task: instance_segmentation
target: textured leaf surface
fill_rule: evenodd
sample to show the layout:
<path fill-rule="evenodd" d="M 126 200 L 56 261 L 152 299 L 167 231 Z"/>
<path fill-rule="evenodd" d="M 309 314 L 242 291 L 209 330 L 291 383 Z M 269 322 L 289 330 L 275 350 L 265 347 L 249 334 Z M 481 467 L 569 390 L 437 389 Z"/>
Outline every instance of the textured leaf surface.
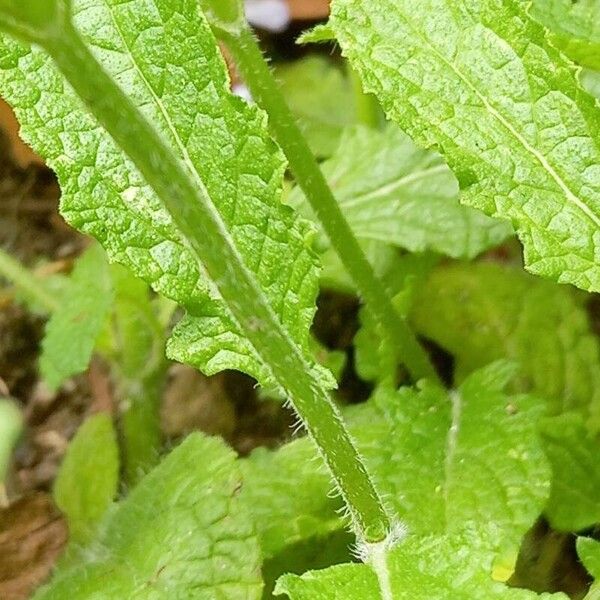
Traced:
<path fill-rule="evenodd" d="M 320 157 L 330 157 L 336 150 L 345 127 L 354 123 L 356 118 L 351 85 L 344 73 L 325 58 L 313 55 L 301 60 L 275 67 L 275 74 L 288 105 L 296 117 L 300 127 L 315 154 Z"/>
<path fill-rule="evenodd" d="M 500 361 L 473 374 L 456 390 L 448 393 L 432 385 L 426 385 L 416 393 L 411 388 L 403 388 L 396 392 L 380 392 L 373 400 L 378 418 L 370 410 L 358 411 L 351 422 L 359 446 L 382 492 L 411 531 L 418 534 L 452 533 L 468 521 L 496 524 L 504 535 L 496 541 L 511 544 L 516 543 L 543 508 L 549 489 L 549 469 L 536 433 L 536 424 L 543 411 L 543 402 L 527 395 L 507 396 L 502 391 L 514 374 L 514 367 Z"/>
<path fill-rule="evenodd" d="M 463 525 L 463 531 L 451 535 L 418 537 L 412 535 L 398 548 L 389 554 L 386 566 L 376 571 L 367 565 L 342 565 L 318 572 L 309 572 L 301 577 L 290 575 L 280 578 L 276 592 L 288 594 L 292 600 L 311 600 L 315 598 L 322 600 L 406 600 L 526 600 L 538 598 L 567 599 L 563 594 L 537 594 L 531 591 L 511 589 L 501 583 L 493 581 L 489 576 L 494 558 L 493 548 L 496 531 L 493 526 L 476 526 L 472 524 Z"/>
<path fill-rule="evenodd" d="M 55 481 L 53 493 L 56 504 L 67 517 L 69 529 L 69 539 L 71 543 L 79 544 L 87 542 L 94 533 L 96 527 L 116 497 L 119 479 L 119 450 L 111 416 L 101 413 L 87 419 L 79 429 L 70 444 Z"/>
<path fill-rule="evenodd" d="M 550 401 L 550 411 L 555 414 L 571 410 L 580 410 L 594 427 L 600 426 L 600 365 L 598 343 L 591 331 L 582 299 L 570 289 L 531 277 L 518 269 L 483 263 L 474 265 L 449 265 L 436 269 L 415 297 L 412 320 L 416 329 L 423 335 L 439 344 L 455 357 L 456 376 L 459 381 L 472 371 L 492 361 L 504 357 L 515 361 L 520 366 L 515 388 L 521 391 L 532 391 Z"/>
<path fill-rule="evenodd" d="M 485 216 L 477 210 L 458 205 L 458 183 L 450 170 L 437 154 L 417 148 L 407 136 L 391 124 L 382 132 L 361 127 L 351 128 L 346 131 L 334 156 L 323 165 L 323 170 L 346 217 L 357 237 L 391 244 L 416 252 L 431 250 L 454 257 L 472 258 L 484 250 L 499 244 L 512 233 L 509 226 Z M 293 205 L 302 207 L 307 216 L 313 216 L 300 188 L 296 188 L 288 200 Z"/>
<path fill-rule="evenodd" d="M 569 414 L 547 420 L 541 429 L 543 445 L 553 471 L 551 493 L 545 513 L 554 528 L 564 531 L 580 531 L 600 522 L 600 465 L 598 459 L 600 455 L 600 438 L 588 432 L 580 415 Z"/>
<path fill-rule="evenodd" d="M 52 316 L 46 327 L 40 360 L 40 369 L 43 377 L 51 388 L 57 388 L 69 377 L 85 370 L 88 366 L 95 345 L 112 304 L 113 292 L 109 266 L 104 252 L 100 246 L 94 245 L 88 249 L 78 261 L 71 276 L 67 294 L 59 308 Z"/>
<path fill-rule="evenodd" d="M 574 61 L 591 68 L 600 69 L 600 2 L 596 0 L 533 0 L 530 9 L 530 14 L 552 32 L 551 40 Z"/>
<path fill-rule="evenodd" d="M 244 477 L 244 485 L 239 497 L 250 509 L 256 522 L 263 556 L 268 559 L 289 546 L 308 538 L 339 530 L 342 526 L 342 520 L 337 512 L 341 506 L 339 498 L 328 498 L 327 493 L 331 487 L 331 478 L 320 465 L 313 446 L 305 439 L 284 446 L 275 452 L 258 449 L 246 460 L 240 462 Z"/>
<path fill-rule="evenodd" d="M 74 0 L 75 23 L 99 61 L 170 146 L 196 180 L 205 187 L 248 270 L 254 273 L 267 301 L 289 335 L 305 349 L 317 286 L 316 262 L 306 242 L 307 228 L 280 199 L 285 160 L 268 136 L 265 114 L 230 94 L 226 68 L 213 37 L 194 0 L 135 0 L 124 3 L 117 0 Z M 194 258 L 165 209 L 138 172 L 109 137 L 88 114 L 45 55 L 4 38 L 0 46 L 0 83 L 5 98 L 14 106 L 23 126 L 24 136 L 58 173 L 63 192 L 62 211 L 71 224 L 100 239 L 112 259 L 125 265 L 159 291 L 185 307 L 188 313 L 174 332 L 167 349 L 173 358 L 190 363 L 211 374 L 226 368 L 243 370 L 268 385 L 273 385 L 268 368 L 245 337 L 214 286 L 199 269 Z"/>
<path fill-rule="evenodd" d="M 101 536 L 86 552 L 87 561 L 84 565 L 58 572 L 49 586 L 40 590 L 35 596 L 35 600 L 93 599 L 124 600 L 171 598 L 251 600 L 260 598 L 259 551 L 251 520 L 239 502 L 238 493 L 241 482 L 234 455 L 220 440 L 192 434 L 143 480 L 103 523 Z"/>
<path fill-rule="evenodd" d="M 526 268 L 536 273 L 589 290 L 600 290 L 600 114 L 593 99 L 580 88 L 572 64 L 547 43 L 543 28 L 525 15 L 524 9 L 512 0 L 426 0 L 415 10 L 411 0 L 383 0 L 379 2 L 334 0 L 331 23 L 343 51 L 363 79 L 366 91 L 376 93 L 389 117 L 396 121 L 418 144 L 438 149 L 456 174 L 462 191 L 460 201 L 493 216 L 510 220 L 524 243 Z"/>

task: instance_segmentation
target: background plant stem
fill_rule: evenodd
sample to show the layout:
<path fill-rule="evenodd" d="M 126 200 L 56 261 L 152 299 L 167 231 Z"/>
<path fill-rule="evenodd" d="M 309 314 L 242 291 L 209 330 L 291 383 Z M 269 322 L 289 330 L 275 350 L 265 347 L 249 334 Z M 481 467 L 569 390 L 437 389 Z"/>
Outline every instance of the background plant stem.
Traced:
<path fill-rule="evenodd" d="M 234 57 L 235 63 L 257 103 L 268 113 L 270 126 L 289 162 L 290 169 L 318 218 L 333 247 L 356 286 L 369 311 L 374 315 L 384 335 L 390 339 L 392 348 L 397 349 L 398 358 L 407 368 L 414 380 L 426 377 L 441 383 L 427 355 L 404 319 L 397 313 L 381 280 L 377 277 L 342 212 L 317 162 L 282 95 L 252 31 L 246 25 L 232 30 L 217 28 L 217 34 L 227 45 Z"/>

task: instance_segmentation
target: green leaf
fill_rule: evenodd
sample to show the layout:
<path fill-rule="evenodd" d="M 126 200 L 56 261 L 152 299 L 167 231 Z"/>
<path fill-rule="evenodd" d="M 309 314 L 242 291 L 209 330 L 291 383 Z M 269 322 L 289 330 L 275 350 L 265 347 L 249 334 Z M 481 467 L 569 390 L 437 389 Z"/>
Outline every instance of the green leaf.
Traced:
<path fill-rule="evenodd" d="M 337 512 L 340 507 L 340 498 L 328 498 L 327 493 L 331 487 L 331 480 L 327 472 L 320 467 L 314 448 L 306 438 L 283 446 L 275 452 L 259 448 L 247 459 L 240 462 L 245 483 L 239 497 L 252 512 L 260 539 L 263 555 L 267 560 L 289 546 L 312 537 L 340 530 L 343 526 L 343 521 Z"/>
<path fill-rule="evenodd" d="M 577 539 L 577 551 L 580 558 L 588 572 L 596 579 L 600 579 L 600 542 L 589 538 L 581 537 Z"/>
<path fill-rule="evenodd" d="M 206 191 L 243 266 L 262 289 L 260 301 L 269 307 L 288 337 L 307 354 L 308 328 L 314 315 L 317 286 L 317 264 L 308 244 L 309 228 L 279 201 L 285 160 L 268 135 L 265 114 L 230 94 L 227 71 L 211 31 L 194 0 L 159 0 L 150 6 L 142 0 L 124 3 L 114 0 L 76 0 L 73 4 L 75 25 L 107 73 L 112 77 L 184 164 L 195 184 Z M 163 294 L 181 304 L 188 312 L 174 331 L 167 347 L 171 358 L 192 364 L 210 375 L 227 368 L 245 371 L 269 387 L 277 385 L 260 352 L 246 337 L 217 288 L 197 262 L 188 242 L 161 202 L 131 162 L 89 114 L 47 56 L 4 37 L 0 45 L 0 82 L 4 96 L 15 109 L 23 128 L 23 136 L 57 172 L 63 192 L 62 213 L 71 224 L 101 240 L 111 259 L 124 265 Z M 333 386 L 333 378 L 323 369 L 315 369 L 324 384 Z M 253 331 L 261 331 L 261 323 L 256 323 Z"/>
<path fill-rule="evenodd" d="M 580 88 L 573 65 L 547 42 L 543 28 L 528 17 L 514 0 L 425 0 L 416 11 L 412 0 L 383 0 L 379 2 L 333 0 L 331 23 L 343 51 L 363 80 L 365 91 L 376 94 L 388 116 L 399 124 L 420 146 L 439 150 L 457 176 L 461 189 L 461 202 L 512 223 L 524 246 L 526 267 L 532 272 L 592 291 L 600 291 L 600 114 L 593 99 Z"/>
<path fill-rule="evenodd" d="M 361 452 L 382 492 L 411 532 L 420 534 L 451 533 L 459 530 L 467 520 L 499 526 L 498 544 L 515 546 L 543 508 L 548 494 L 550 473 L 541 445 L 536 434 L 536 425 L 544 410 L 543 401 L 527 395 L 507 396 L 502 392 L 515 373 L 514 366 L 504 362 L 497 362 L 471 375 L 459 388 L 448 393 L 438 387 L 425 383 L 419 391 L 404 387 L 396 392 L 382 388 L 371 401 L 375 404 L 375 415 L 370 407 L 358 410 L 350 422 Z"/>
<path fill-rule="evenodd" d="M 344 72 L 337 68 L 328 60 L 319 56 L 310 56 L 304 59 L 287 64 L 276 65 L 274 72 L 284 96 L 312 150 L 318 157 L 328 157 L 332 155 L 340 142 L 345 127 L 356 122 L 356 117 L 351 84 Z"/>
<path fill-rule="evenodd" d="M 581 83 L 586 90 L 591 94 L 600 100 L 600 72 L 587 69 L 583 69 L 580 74 L 580 79 Z"/>
<path fill-rule="evenodd" d="M 359 127 L 346 129 L 335 155 L 323 165 L 323 170 L 348 221 L 357 237 L 366 240 L 375 240 L 398 246 L 414 252 L 433 251 L 455 257 L 471 258 L 491 247 L 498 245 L 511 234 L 510 227 L 487 217 L 477 210 L 458 205 L 458 184 L 453 174 L 437 154 L 419 149 L 396 127 L 391 125 L 380 131 Z M 288 199 L 291 205 L 301 207 L 306 216 L 315 218 L 298 186 Z"/>
<path fill-rule="evenodd" d="M 99 245 L 92 245 L 77 262 L 71 277 L 68 289 L 68 296 L 52 315 L 46 327 L 40 360 L 40 368 L 43 378 L 52 389 L 58 388 L 68 377 L 83 372 L 88 366 L 97 340 L 104 325 L 113 300 L 113 293 L 110 272 L 105 253 Z"/>
<path fill-rule="evenodd" d="M 87 419 L 81 426 L 69 446 L 55 480 L 53 492 L 55 502 L 67 518 L 71 544 L 80 544 L 88 542 L 94 534 L 97 526 L 116 497 L 119 479 L 119 452 L 116 436 L 111 417 L 103 412 Z"/>
<path fill-rule="evenodd" d="M 543 445 L 553 471 L 551 493 L 545 513 L 553 528 L 564 531 L 580 531 L 600 522 L 600 466 L 597 461 L 600 454 L 600 438 L 587 430 L 580 415 L 568 414 L 545 421 L 541 430 Z"/>
<path fill-rule="evenodd" d="M 193 433 L 156 468 L 142 480 L 126 499 L 108 514 L 102 525 L 100 537 L 84 552 L 87 560 L 84 564 L 58 572 L 50 584 L 35 595 L 35 600 L 89 600 L 95 598 L 106 600 L 173 598 L 251 600 L 260 598 L 262 586 L 259 575 L 259 550 L 251 519 L 245 511 L 238 498 L 241 481 L 234 454 L 221 441 Z"/>
<path fill-rule="evenodd" d="M 329 493 L 333 488 L 330 476 L 321 466 L 313 445 L 307 438 L 287 444 L 276 451 L 257 449 L 249 458 L 239 461 L 244 478 L 244 483 L 239 497 L 255 522 L 263 559 L 263 574 L 266 589 L 263 598 L 269 597 L 277 578 L 286 572 L 301 573 L 309 569 L 326 567 L 335 562 L 345 562 L 350 560 L 350 549 L 355 537 L 347 532 L 341 513 L 342 503 L 340 498 Z"/>
<path fill-rule="evenodd" d="M 520 600 L 547 598 L 566 599 L 564 594 L 537 594 L 531 591 L 512 589 L 492 580 L 489 576 L 494 558 L 493 548 L 496 531 L 493 526 L 466 524 L 460 532 L 443 536 L 409 536 L 402 545 L 387 556 L 382 564 L 376 566 L 364 565 L 341 565 L 318 572 L 309 572 L 302 576 L 287 575 L 279 580 L 276 593 L 287 593 L 292 600 L 376 600 L 464 600 L 489 600 L 493 599 Z"/>
<path fill-rule="evenodd" d="M 24 423 L 24 419 L 21 411 L 12 399 L 0 396 L 0 498 L 4 492 L 3 487 L 10 463 L 13 450 L 22 432 Z"/>
<path fill-rule="evenodd" d="M 549 411 L 553 414 L 574 410 L 580 411 L 586 418 L 590 427 L 600 427 L 600 365 L 598 341 L 591 331 L 582 297 L 569 288 L 534 278 L 515 268 L 486 263 L 471 265 L 446 265 L 436 269 L 414 299 L 412 318 L 414 326 L 421 335 L 434 341 L 455 357 L 455 376 L 459 382 L 469 373 L 494 360 L 507 357 L 519 364 L 519 374 L 513 389 L 534 392 L 549 400 Z"/>
<path fill-rule="evenodd" d="M 550 39 L 556 45 L 568 56 L 577 63 L 595 69 L 600 69 L 600 3 L 596 0 L 533 0 L 529 9 L 531 16 L 551 31 Z"/>

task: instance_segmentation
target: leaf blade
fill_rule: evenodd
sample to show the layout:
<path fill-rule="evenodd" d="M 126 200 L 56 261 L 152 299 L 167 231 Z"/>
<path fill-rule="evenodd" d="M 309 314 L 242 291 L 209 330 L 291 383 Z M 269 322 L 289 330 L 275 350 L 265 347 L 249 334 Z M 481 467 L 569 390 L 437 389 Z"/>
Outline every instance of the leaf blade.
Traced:
<path fill-rule="evenodd" d="M 510 220 L 524 245 L 526 266 L 532 272 L 592 291 L 600 289 L 600 174 L 600 151 L 597 144 L 600 118 L 594 101 L 579 86 L 572 65 L 546 42 L 543 29 L 526 16 L 517 3 L 510 0 L 463 1 L 459 3 L 433 0 L 422 5 L 419 11 L 411 10 L 411 2 L 358 3 L 351 0 L 338 0 L 333 4 L 331 24 L 345 53 L 361 75 L 368 91 L 377 94 L 386 112 L 422 146 L 439 148 L 461 184 L 461 201 L 490 215 Z"/>
<path fill-rule="evenodd" d="M 35 600 L 51 600 L 68 597 L 76 599 L 103 598 L 111 599 L 134 598 L 184 597 L 199 598 L 260 599 L 262 586 L 259 571 L 259 550 L 251 521 L 237 500 L 237 492 L 241 482 L 233 452 L 216 439 L 193 433 L 137 485 L 125 501 L 109 514 L 102 525 L 100 538 L 88 549 L 85 563 L 57 573 L 53 581 L 36 593 Z M 204 469 L 197 469 L 199 464 L 205 465 Z"/>

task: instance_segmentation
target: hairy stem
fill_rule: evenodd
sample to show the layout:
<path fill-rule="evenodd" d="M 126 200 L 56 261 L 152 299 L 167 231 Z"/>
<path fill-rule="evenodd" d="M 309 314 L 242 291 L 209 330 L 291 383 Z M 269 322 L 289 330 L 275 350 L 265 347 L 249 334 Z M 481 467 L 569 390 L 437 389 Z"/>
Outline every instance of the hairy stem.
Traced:
<path fill-rule="evenodd" d="M 243 333 L 261 356 L 299 415 L 329 468 L 336 485 L 347 504 L 355 532 L 360 539 L 375 541 L 383 539 L 389 531 L 389 519 L 379 496 L 345 426 L 337 408 L 326 391 L 317 383 L 312 364 L 285 330 L 265 298 L 253 273 L 247 268 L 206 188 L 196 183 L 190 173 L 159 134 L 99 64 L 72 25 L 67 11 L 60 22 L 48 27 L 38 36 L 32 38 L 28 29 L 11 27 L 12 31 L 44 47 L 72 87 L 91 112 L 135 165 L 161 201 L 186 241 L 191 252 L 208 273 L 236 319 Z"/>
<path fill-rule="evenodd" d="M 244 25 L 233 28 L 216 28 L 217 34 L 228 47 L 254 98 L 268 112 L 270 125 L 276 139 L 288 159 L 291 171 L 304 192 L 332 245 L 355 284 L 368 309 L 375 317 L 381 328 L 383 335 L 389 336 L 391 347 L 397 349 L 399 360 L 404 363 L 414 380 L 426 377 L 439 382 L 438 377 L 425 352 L 406 322 L 396 311 L 381 280 L 377 277 L 342 212 L 316 160 L 287 105 L 251 30 Z"/>
<path fill-rule="evenodd" d="M 59 308 L 59 303 L 44 287 L 33 273 L 9 255 L 4 251 L 0 249 L 0 277 L 4 278 L 20 289 L 29 299 L 37 303 L 46 310 L 51 313 Z"/>

